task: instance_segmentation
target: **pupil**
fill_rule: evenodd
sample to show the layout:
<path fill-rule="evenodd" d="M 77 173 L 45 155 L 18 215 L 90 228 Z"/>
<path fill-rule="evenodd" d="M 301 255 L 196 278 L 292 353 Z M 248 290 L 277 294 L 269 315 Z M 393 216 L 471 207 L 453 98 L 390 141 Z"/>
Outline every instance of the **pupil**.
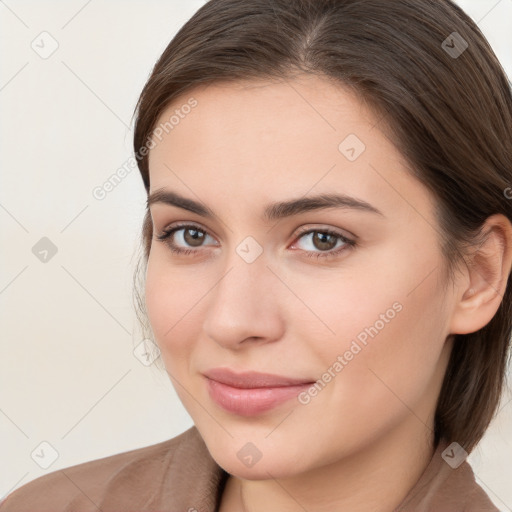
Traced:
<path fill-rule="evenodd" d="M 330 244 L 328 240 L 334 236 L 327 233 L 316 233 L 315 237 L 314 238 L 314 242 L 315 246 L 319 249 L 331 249 L 332 244 L 332 240 Z M 320 247 L 317 246 L 316 241 L 319 240 L 320 246 Z"/>
<path fill-rule="evenodd" d="M 187 244 L 192 245 L 199 246 L 202 240 L 202 238 L 204 234 L 196 229 L 187 229 L 184 236 L 187 243 Z M 195 233 L 195 235 L 190 235 L 190 233 Z"/>

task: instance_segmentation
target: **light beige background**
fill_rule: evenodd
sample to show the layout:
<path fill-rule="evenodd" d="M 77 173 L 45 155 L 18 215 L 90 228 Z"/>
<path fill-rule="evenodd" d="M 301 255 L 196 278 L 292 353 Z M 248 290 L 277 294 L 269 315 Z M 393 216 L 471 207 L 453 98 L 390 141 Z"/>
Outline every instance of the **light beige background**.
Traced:
<path fill-rule="evenodd" d="M 0 69 L 1 146 L 0 227 L 1 260 L 0 269 L 1 345 L 0 370 L 0 498 L 38 476 L 74 464 L 163 441 L 191 427 L 193 422 L 178 400 L 166 374 L 142 364 L 132 351 L 141 340 L 131 301 L 132 277 L 145 198 L 142 182 L 135 169 L 101 201 L 92 193 L 131 157 L 132 130 L 131 119 L 136 100 L 155 61 L 179 28 L 203 4 L 203 0 L 98 0 L 46 1 L 0 0 L 0 38 L 2 61 Z M 498 417 L 469 460 L 480 483 L 502 511 L 512 511 L 512 401 L 508 391 Z M 460 0 L 460 5 L 476 20 L 512 77 L 512 0 Z M 50 238 L 58 253 L 42 263 L 31 250 L 42 237 Z M 57 44 L 56 52 L 44 59 L 40 55 Z"/>

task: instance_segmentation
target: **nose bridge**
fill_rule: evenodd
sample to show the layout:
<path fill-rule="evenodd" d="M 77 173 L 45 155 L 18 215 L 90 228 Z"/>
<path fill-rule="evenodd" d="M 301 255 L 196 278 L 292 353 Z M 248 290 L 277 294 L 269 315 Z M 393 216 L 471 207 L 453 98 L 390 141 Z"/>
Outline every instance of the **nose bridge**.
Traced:
<path fill-rule="evenodd" d="M 261 285 L 272 277 L 272 274 L 267 267 L 268 259 L 268 253 L 264 246 L 264 242 L 261 236 L 259 242 L 253 235 L 246 235 L 242 237 L 238 236 L 239 242 L 229 246 L 229 253 L 225 255 L 224 266 L 226 271 L 225 276 L 216 286 L 219 288 L 218 295 L 225 295 L 227 300 L 230 296 L 235 300 L 247 302 L 248 307 L 256 307 L 261 299 L 260 293 L 265 293 L 265 287 Z M 234 240 L 237 240 L 237 233 L 232 233 Z M 252 305 L 252 298 L 256 300 Z"/>
<path fill-rule="evenodd" d="M 275 292 L 277 278 L 267 267 L 267 259 L 262 247 L 251 237 L 247 237 L 225 258 L 225 271 L 215 286 L 210 301 L 204 325 L 205 332 L 218 343 L 227 346 L 234 346 L 249 338 L 273 339 L 280 336 L 280 330 L 282 323 L 280 317 L 279 294 Z"/>

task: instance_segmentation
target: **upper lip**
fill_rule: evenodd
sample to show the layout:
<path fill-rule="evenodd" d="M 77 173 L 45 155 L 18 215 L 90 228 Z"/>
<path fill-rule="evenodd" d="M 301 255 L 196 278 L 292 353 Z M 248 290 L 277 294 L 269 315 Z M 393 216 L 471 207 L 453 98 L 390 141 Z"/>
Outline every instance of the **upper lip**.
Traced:
<path fill-rule="evenodd" d="M 291 386 L 295 385 L 308 384 L 312 383 L 310 379 L 296 378 L 266 373 L 262 373 L 253 371 L 236 372 L 228 368 L 222 367 L 209 369 L 202 374 L 211 379 L 230 386 L 238 388 L 254 388 Z"/>

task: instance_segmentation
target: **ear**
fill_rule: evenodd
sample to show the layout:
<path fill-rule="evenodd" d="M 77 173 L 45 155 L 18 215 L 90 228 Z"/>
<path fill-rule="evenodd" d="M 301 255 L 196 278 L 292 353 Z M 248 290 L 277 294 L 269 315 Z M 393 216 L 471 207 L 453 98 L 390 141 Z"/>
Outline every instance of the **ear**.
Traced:
<path fill-rule="evenodd" d="M 465 334 L 475 332 L 487 325 L 495 315 L 503 299 L 512 265 L 512 224 L 503 214 L 497 214 L 488 218 L 482 229 L 485 234 L 484 242 L 471 256 L 467 264 L 467 272 L 459 287 L 457 299 L 453 312 L 450 324 L 450 334 Z"/>

